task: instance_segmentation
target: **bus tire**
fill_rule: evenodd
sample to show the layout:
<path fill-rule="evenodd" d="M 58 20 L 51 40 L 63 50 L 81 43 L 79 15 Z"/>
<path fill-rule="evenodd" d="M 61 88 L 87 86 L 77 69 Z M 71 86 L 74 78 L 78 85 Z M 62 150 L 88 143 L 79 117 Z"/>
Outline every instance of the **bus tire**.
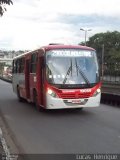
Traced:
<path fill-rule="evenodd" d="M 79 108 L 74 109 L 77 111 L 82 111 L 83 109 L 83 107 Z"/>
<path fill-rule="evenodd" d="M 20 90 L 18 85 L 17 88 L 17 96 L 20 103 L 21 101 L 22 103 L 23 99 L 20 95 Z"/>
<path fill-rule="evenodd" d="M 38 96 L 36 90 L 34 90 L 33 93 L 34 103 L 36 110 L 40 112 L 44 110 L 43 109 L 38 103 Z"/>
<path fill-rule="evenodd" d="M 80 108 L 79 109 L 79 110 L 83 110 L 83 107 L 82 107 Z"/>

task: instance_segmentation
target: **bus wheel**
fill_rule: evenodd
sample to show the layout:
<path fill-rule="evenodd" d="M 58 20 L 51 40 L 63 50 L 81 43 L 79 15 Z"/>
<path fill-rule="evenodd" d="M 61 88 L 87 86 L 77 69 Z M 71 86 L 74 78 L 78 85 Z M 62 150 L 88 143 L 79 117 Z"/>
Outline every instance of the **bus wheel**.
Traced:
<path fill-rule="evenodd" d="M 36 110 L 41 111 L 41 108 L 38 103 L 38 96 L 36 91 L 34 90 L 33 94 L 34 98 L 34 102 Z"/>
<path fill-rule="evenodd" d="M 82 107 L 80 108 L 79 109 L 79 110 L 83 110 L 83 107 Z"/>
<path fill-rule="evenodd" d="M 82 111 L 83 109 L 83 107 L 79 108 L 75 108 L 76 111 Z"/>
<path fill-rule="evenodd" d="M 17 96 L 19 101 L 22 102 L 23 100 L 23 99 L 20 95 L 20 90 L 18 85 L 17 88 Z"/>

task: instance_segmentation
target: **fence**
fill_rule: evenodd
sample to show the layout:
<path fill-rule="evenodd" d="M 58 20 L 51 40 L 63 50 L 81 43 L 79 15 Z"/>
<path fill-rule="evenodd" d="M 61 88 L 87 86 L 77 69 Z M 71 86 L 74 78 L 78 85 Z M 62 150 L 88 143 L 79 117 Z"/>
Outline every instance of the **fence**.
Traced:
<path fill-rule="evenodd" d="M 104 70 L 102 78 L 102 80 L 104 83 L 119 84 L 120 84 L 120 62 L 111 62 L 113 63 L 109 62 L 108 63 L 104 63 Z"/>

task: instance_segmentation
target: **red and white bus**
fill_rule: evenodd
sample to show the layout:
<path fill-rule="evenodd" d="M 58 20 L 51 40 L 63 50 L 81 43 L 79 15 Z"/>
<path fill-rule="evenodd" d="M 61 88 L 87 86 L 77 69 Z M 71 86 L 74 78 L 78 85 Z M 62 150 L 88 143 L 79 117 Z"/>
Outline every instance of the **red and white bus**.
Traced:
<path fill-rule="evenodd" d="M 101 84 L 100 80 L 99 67 L 97 59 L 96 52 L 93 48 L 77 45 L 63 45 L 54 44 L 45 46 L 33 51 L 28 52 L 24 54 L 18 56 L 13 59 L 13 90 L 17 95 L 19 100 L 25 99 L 29 102 L 34 102 L 38 110 L 42 107 L 46 109 L 52 109 L 73 108 L 94 107 L 98 107 L 100 103 L 101 93 Z"/>

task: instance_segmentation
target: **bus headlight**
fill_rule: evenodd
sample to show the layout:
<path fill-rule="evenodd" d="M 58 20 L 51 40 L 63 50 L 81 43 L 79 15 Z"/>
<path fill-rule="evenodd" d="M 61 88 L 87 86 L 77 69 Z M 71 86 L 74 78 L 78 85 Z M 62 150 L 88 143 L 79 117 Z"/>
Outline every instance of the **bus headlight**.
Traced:
<path fill-rule="evenodd" d="M 59 97 L 57 95 L 53 90 L 49 89 L 47 91 L 48 94 L 55 98 Z"/>
<path fill-rule="evenodd" d="M 97 96 L 101 91 L 101 89 L 99 88 L 94 92 L 93 97 Z"/>

